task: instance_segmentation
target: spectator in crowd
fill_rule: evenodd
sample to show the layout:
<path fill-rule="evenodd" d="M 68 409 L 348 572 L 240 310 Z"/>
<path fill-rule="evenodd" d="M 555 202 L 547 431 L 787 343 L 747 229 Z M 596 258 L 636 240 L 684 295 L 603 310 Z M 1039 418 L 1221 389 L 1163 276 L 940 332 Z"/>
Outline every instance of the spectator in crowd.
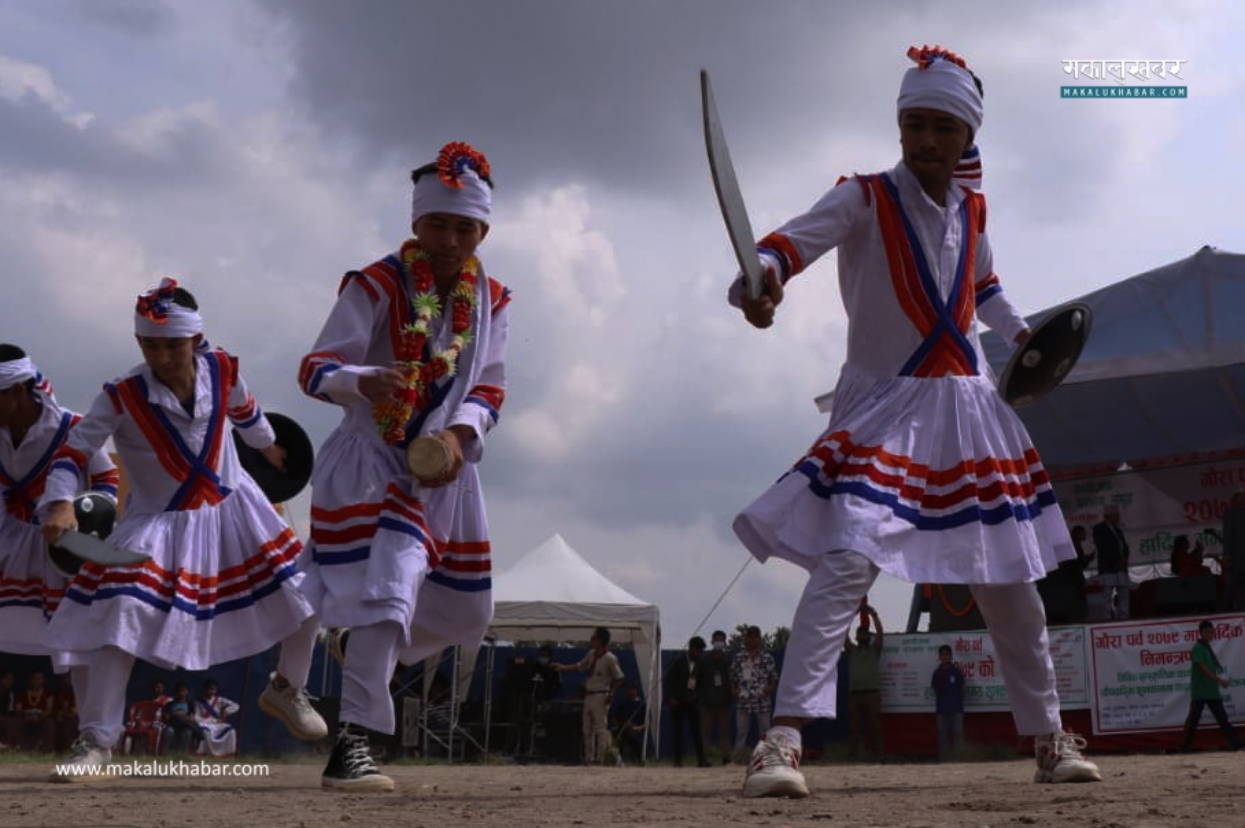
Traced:
<path fill-rule="evenodd" d="M 732 698 L 730 677 L 731 659 L 727 649 L 727 637 L 725 631 L 717 630 L 711 634 L 711 646 L 706 656 L 698 661 L 699 674 L 697 678 L 698 693 L 701 712 L 701 733 L 706 747 L 712 745 L 715 728 L 722 764 L 728 764 L 731 760 L 731 702 Z"/>
<path fill-rule="evenodd" d="M 1193 644 L 1191 657 L 1190 708 L 1185 724 L 1182 752 L 1189 752 L 1204 709 L 1209 708 L 1215 720 L 1226 737 L 1232 750 L 1236 751 L 1242 748 L 1241 740 L 1230 722 L 1222 701 L 1221 688 L 1227 688 L 1230 683 L 1223 675 L 1224 669 L 1211 647 L 1215 634 L 1213 622 L 1205 620 L 1198 625 L 1199 640 Z"/>
<path fill-rule="evenodd" d="M 237 733 L 230 719 L 241 707 L 235 702 L 219 695 L 217 682 L 209 677 L 204 683 L 202 694 L 195 704 L 195 717 L 201 732 L 201 738 L 198 752 L 215 756 L 231 756 L 237 754 Z"/>
<path fill-rule="evenodd" d="M 1170 560 L 1170 566 L 1173 576 L 1180 578 L 1186 578 L 1213 574 L 1209 568 L 1204 562 L 1204 547 L 1200 539 L 1192 546 L 1188 535 L 1179 535 L 1174 540 Z"/>
<path fill-rule="evenodd" d="M 149 726 L 157 735 L 155 743 L 158 747 L 163 744 L 167 734 L 163 733 L 164 727 L 163 710 L 174 698 L 166 693 L 163 680 L 157 677 L 152 680 L 150 686 L 150 696 L 149 701 L 158 706 L 160 712 Z"/>
<path fill-rule="evenodd" d="M 163 679 L 156 678 L 151 681 L 151 700 L 159 703 L 162 707 L 170 701 L 174 698 L 165 692 Z"/>
<path fill-rule="evenodd" d="M 953 654 L 951 646 L 943 644 L 939 648 L 938 653 L 939 663 L 934 672 L 931 683 L 934 692 L 938 735 L 940 761 L 945 761 L 963 746 L 964 684 L 964 674 L 952 659 Z"/>
<path fill-rule="evenodd" d="M 5 669 L 0 672 L 0 749 L 5 749 L 16 746 L 20 722 L 17 712 L 16 703 L 17 693 L 15 689 L 15 675 L 12 670 Z"/>
<path fill-rule="evenodd" d="M 608 717 L 609 703 L 623 678 L 623 673 L 617 658 L 609 649 L 610 631 L 604 627 L 597 627 L 590 640 L 590 650 L 578 664 L 572 665 L 553 663 L 554 669 L 560 672 L 571 671 L 588 673 L 584 686 L 584 703 L 582 725 L 584 744 L 584 762 L 600 764 L 611 744 Z"/>
<path fill-rule="evenodd" d="M 28 675 L 26 689 L 17 695 L 16 709 L 20 723 L 17 744 L 20 749 L 31 752 L 52 752 L 55 746 L 54 694 L 45 686 L 45 677 L 43 671 L 35 670 Z"/>
<path fill-rule="evenodd" d="M 1129 569 L 1130 549 L 1120 524 L 1120 510 L 1118 504 L 1111 503 L 1104 507 L 1103 521 L 1093 527 L 1093 541 L 1097 552 L 1099 580 L 1104 589 L 1104 597 L 1110 609 L 1111 617 L 1117 619 L 1128 619 L 1130 614 L 1129 605 L 1130 586 Z"/>
<path fill-rule="evenodd" d="M 665 676 L 664 687 L 666 702 L 672 714 L 673 735 L 672 744 L 674 766 L 681 767 L 683 763 L 683 741 L 685 728 L 690 731 L 693 747 L 697 755 L 698 767 L 709 767 L 705 753 L 700 724 L 699 692 L 698 677 L 699 665 L 705 650 L 705 640 L 699 636 L 693 636 L 689 641 L 686 651 L 676 656 L 668 668 Z"/>
<path fill-rule="evenodd" d="M 731 668 L 731 691 L 735 701 L 736 718 L 735 743 L 735 761 L 746 762 L 753 745 L 749 735 L 755 722 L 758 734 L 764 734 L 770 725 L 773 695 L 778 685 L 779 675 L 773 656 L 762 649 L 762 635 L 758 626 L 747 626 L 744 638 L 744 649 L 733 657 Z"/>
<path fill-rule="evenodd" d="M 615 702 L 611 710 L 611 728 L 620 756 L 625 760 L 641 766 L 645 764 L 644 749 L 644 742 L 647 729 L 647 705 L 640 696 L 637 685 L 626 681 L 623 685 L 623 694 Z"/>
<path fill-rule="evenodd" d="M 508 720 L 513 726 L 512 735 L 508 743 L 508 751 L 516 755 L 521 755 L 533 752 L 531 742 L 536 703 L 535 694 L 537 687 L 535 680 L 535 659 L 522 655 L 516 655 L 510 658 L 500 685 L 499 701 L 508 714 Z"/>
<path fill-rule="evenodd" d="M 1224 517 L 1222 532 L 1223 556 L 1223 568 L 1226 573 L 1226 583 L 1221 604 L 1221 609 L 1245 610 L 1245 491 L 1237 491 L 1233 495 Z"/>
<path fill-rule="evenodd" d="M 548 702 L 557 698 L 561 690 L 561 679 L 558 670 L 554 667 L 551 646 L 546 644 L 540 647 L 532 679 L 535 686 L 533 692 L 538 702 Z"/>
<path fill-rule="evenodd" d="M 1084 525 L 1071 526 L 1070 535 L 1075 552 L 1075 557 L 1060 562 L 1056 570 L 1039 582 L 1039 591 L 1047 605 L 1047 624 L 1078 623 L 1086 620 L 1088 613 L 1085 571 L 1095 558 L 1095 553 L 1086 549 L 1088 533 Z"/>
<path fill-rule="evenodd" d="M 881 717 L 881 698 L 879 668 L 884 635 L 880 617 L 873 607 L 866 605 L 861 609 L 872 622 L 876 633 L 870 633 L 867 625 L 862 623 L 857 627 L 855 644 L 849 638 L 843 643 L 848 659 L 849 701 L 849 754 L 854 758 L 859 756 L 862 743 L 867 751 L 882 754 L 883 744 Z M 867 729 L 872 739 L 865 735 Z"/>
<path fill-rule="evenodd" d="M 165 731 L 162 736 L 166 753 L 183 752 L 189 753 L 197 748 L 202 736 L 202 731 L 196 719 L 194 703 L 190 699 L 188 685 L 184 682 L 177 682 L 174 687 L 174 695 L 164 706 L 161 717 Z"/>
<path fill-rule="evenodd" d="M 513 735 L 509 743 L 509 750 L 516 755 L 534 754 L 535 732 L 542 706 L 556 695 L 560 688 L 560 675 L 552 666 L 552 649 L 544 645 L 535 658 L 519 655 L 511 659 L 501 686 L 501 699 L 514 726 Z"/>

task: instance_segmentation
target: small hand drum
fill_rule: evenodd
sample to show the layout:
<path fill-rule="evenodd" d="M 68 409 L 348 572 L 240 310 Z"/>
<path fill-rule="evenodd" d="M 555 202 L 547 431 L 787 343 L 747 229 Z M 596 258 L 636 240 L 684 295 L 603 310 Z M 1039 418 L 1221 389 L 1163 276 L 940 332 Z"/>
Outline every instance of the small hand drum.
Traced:
<path fill-rule="evenodd" d="M 1059 385 L 1075 365 L 1089 336 L 1092 322 L 1092 311 L 1086 304 L 1074 303 L 1059 310 L 1037 326 L 1023 346 L 1019 347 L 1012 356 L 999 380 L 999 394 L 1012 408 L 1022 408 L 1039 400 Z"/>
<path fill-rule="evenodd" d="M 286 450 L 285 469 L 281 470 L 271 465 L 259 450 L 248 446 L 242 439 L 237 429 L 233 430 L 233 438 L 240 464 L 256 483 L 270 502 L 275 504 L 287 502 L 297 495 L 309 482 L 313 470 L 314 450 L 308 435 L 296 421 L 282 414 L 266 412 L 265 416 L 275 432 L 276 444 Z"/>
<path fill-rule="evenodd" d="M 106 495 L 96 492 L 82 492 L 74 498 L 73 505 L 79 532 L 104 540 L 110 535 L 116 521 L 117 514 L 115 501 Z M 48 558 L 54 567 L 63 575 L 70 578 L 77 573 L 83 563 L 83 559 L 61 546 L 49 545 L 47 549 Z"/>
<path fill-rule="evenodd" d="M 440 478 L 450 466 L 451 459 L 450 450 L 444 441 L 432 436 L 421 436 L 410 443 L 407 449 L 407 461 L 408 467 L 414 476 L 421 481 L 431 481 Z"/>

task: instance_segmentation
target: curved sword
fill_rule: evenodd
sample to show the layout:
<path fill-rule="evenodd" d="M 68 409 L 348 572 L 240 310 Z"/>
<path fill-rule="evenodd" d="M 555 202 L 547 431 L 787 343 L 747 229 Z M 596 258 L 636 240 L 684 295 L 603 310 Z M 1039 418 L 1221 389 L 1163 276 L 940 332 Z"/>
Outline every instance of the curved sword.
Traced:
<path fill-rule="evenodd" d="M 755 240 L 741 192 L 735 174 L 714 98 L 707 70 L 701 70 L 700 75 L 704 129 L 707 155 L 715 189 L 729 237 L 750 295 L 755 298 L 762 294 L 763 269 L 755 247 Z"/>

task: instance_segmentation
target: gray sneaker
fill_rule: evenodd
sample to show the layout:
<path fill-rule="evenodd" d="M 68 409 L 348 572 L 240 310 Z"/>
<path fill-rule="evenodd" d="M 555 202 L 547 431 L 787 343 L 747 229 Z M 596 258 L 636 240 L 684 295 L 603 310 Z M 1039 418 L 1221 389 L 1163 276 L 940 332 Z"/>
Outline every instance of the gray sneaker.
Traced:
<path fill-rule="evenodd" d="M 1086 740 L 1078 734 L 1063 732 L 1035 737 L 1035 756 L 1037 763 L 1034 781 L 1040 783 L 1094 782 L 1102 780 L 1098 767 L 1093 763 L 1085 759 L 1081 752 L 1086 746 Z"/>
<path fill-rule="evenodd" d="M 277 689 L 273 683 L 274 673 L 268 685 L 259 697 L 259 707 L 266 713 L 282 721 L 293 736 L 303 741 L 312 742 L 322 739 L 328 735 L 328 727 L 318 712 L 313 709 L 305 689 L 288 685 L 283 689 Z"/>
<path fill-rule="evenodd" d="M 801 750 L 784 735 L 766 733 L 758 742 L 747 767 L 742 795 L 746 798 L 763 797 L 783 797 L 800 798 L 809 796 L 809 792 L 804 775 L 799 770 Z"/>
<path fill-rule="evenodd" d="M 94 734 L 88 731 L 81 734 L 74 742 L 69 755 L 62 764 L 57 765 L 49 777 L 49 781 L 59 783 L 101 781 L 110 779 L 107 769 L 111 762 L 111 749 L 99 746 Z"/>

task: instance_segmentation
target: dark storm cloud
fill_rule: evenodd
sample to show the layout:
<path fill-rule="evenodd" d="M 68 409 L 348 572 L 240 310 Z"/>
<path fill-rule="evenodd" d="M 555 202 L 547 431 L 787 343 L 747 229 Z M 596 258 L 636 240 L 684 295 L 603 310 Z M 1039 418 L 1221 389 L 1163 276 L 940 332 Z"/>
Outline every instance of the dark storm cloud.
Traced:
<path fill-rule="evenodd" d="M 266 5 L 287 22 L 296 70 L 292 88 L 326 130 L 348 134 L 364 148 L 416 163 L 453 138 L 473 141 L 487 151 L 505 183 L 572 177 L 628 187 L 703 175 L 697 70 L 708 65 L 729 95 L 735 122 L 783 116 L 786 105 L 774 92 L 799 79 L 801 67 L 870 22 L 861 12 L 831 17 L 823 3 L 756 4 L 646 0 L 622 3 L 544 2 L 525 3 L 465 2 L 374 5 L 375 14 L 365 14 L 368 4 L 267 0 Z M 800 111 L 784 113 L 799 121 Z"/>
<path fill-rule="evenodd" d="M 156 150 L 141 150 L 121 140 L 115 129 L 92 120 L 81 126 L 74 124 L 48 102 L 31 91 L 15 101 L 0 97 L 0 169 L 19 170 L 24 173 L 66 173 L 78 176 L 85 182 L 128 188 L 136 185 L 173 190 L 205 184 L 233 174 L 223 159 L 218 139 L 192 118 L 182 118 L 163 126 Z"/>
<path fill-rule="evenodd" d="M 144 37 L 150 37 L 167 32 L 174 27 L 174 14 L 168 3 L 161 0 L 72 0 L 65 9 L 66 17 L 123 33 Z"/>

